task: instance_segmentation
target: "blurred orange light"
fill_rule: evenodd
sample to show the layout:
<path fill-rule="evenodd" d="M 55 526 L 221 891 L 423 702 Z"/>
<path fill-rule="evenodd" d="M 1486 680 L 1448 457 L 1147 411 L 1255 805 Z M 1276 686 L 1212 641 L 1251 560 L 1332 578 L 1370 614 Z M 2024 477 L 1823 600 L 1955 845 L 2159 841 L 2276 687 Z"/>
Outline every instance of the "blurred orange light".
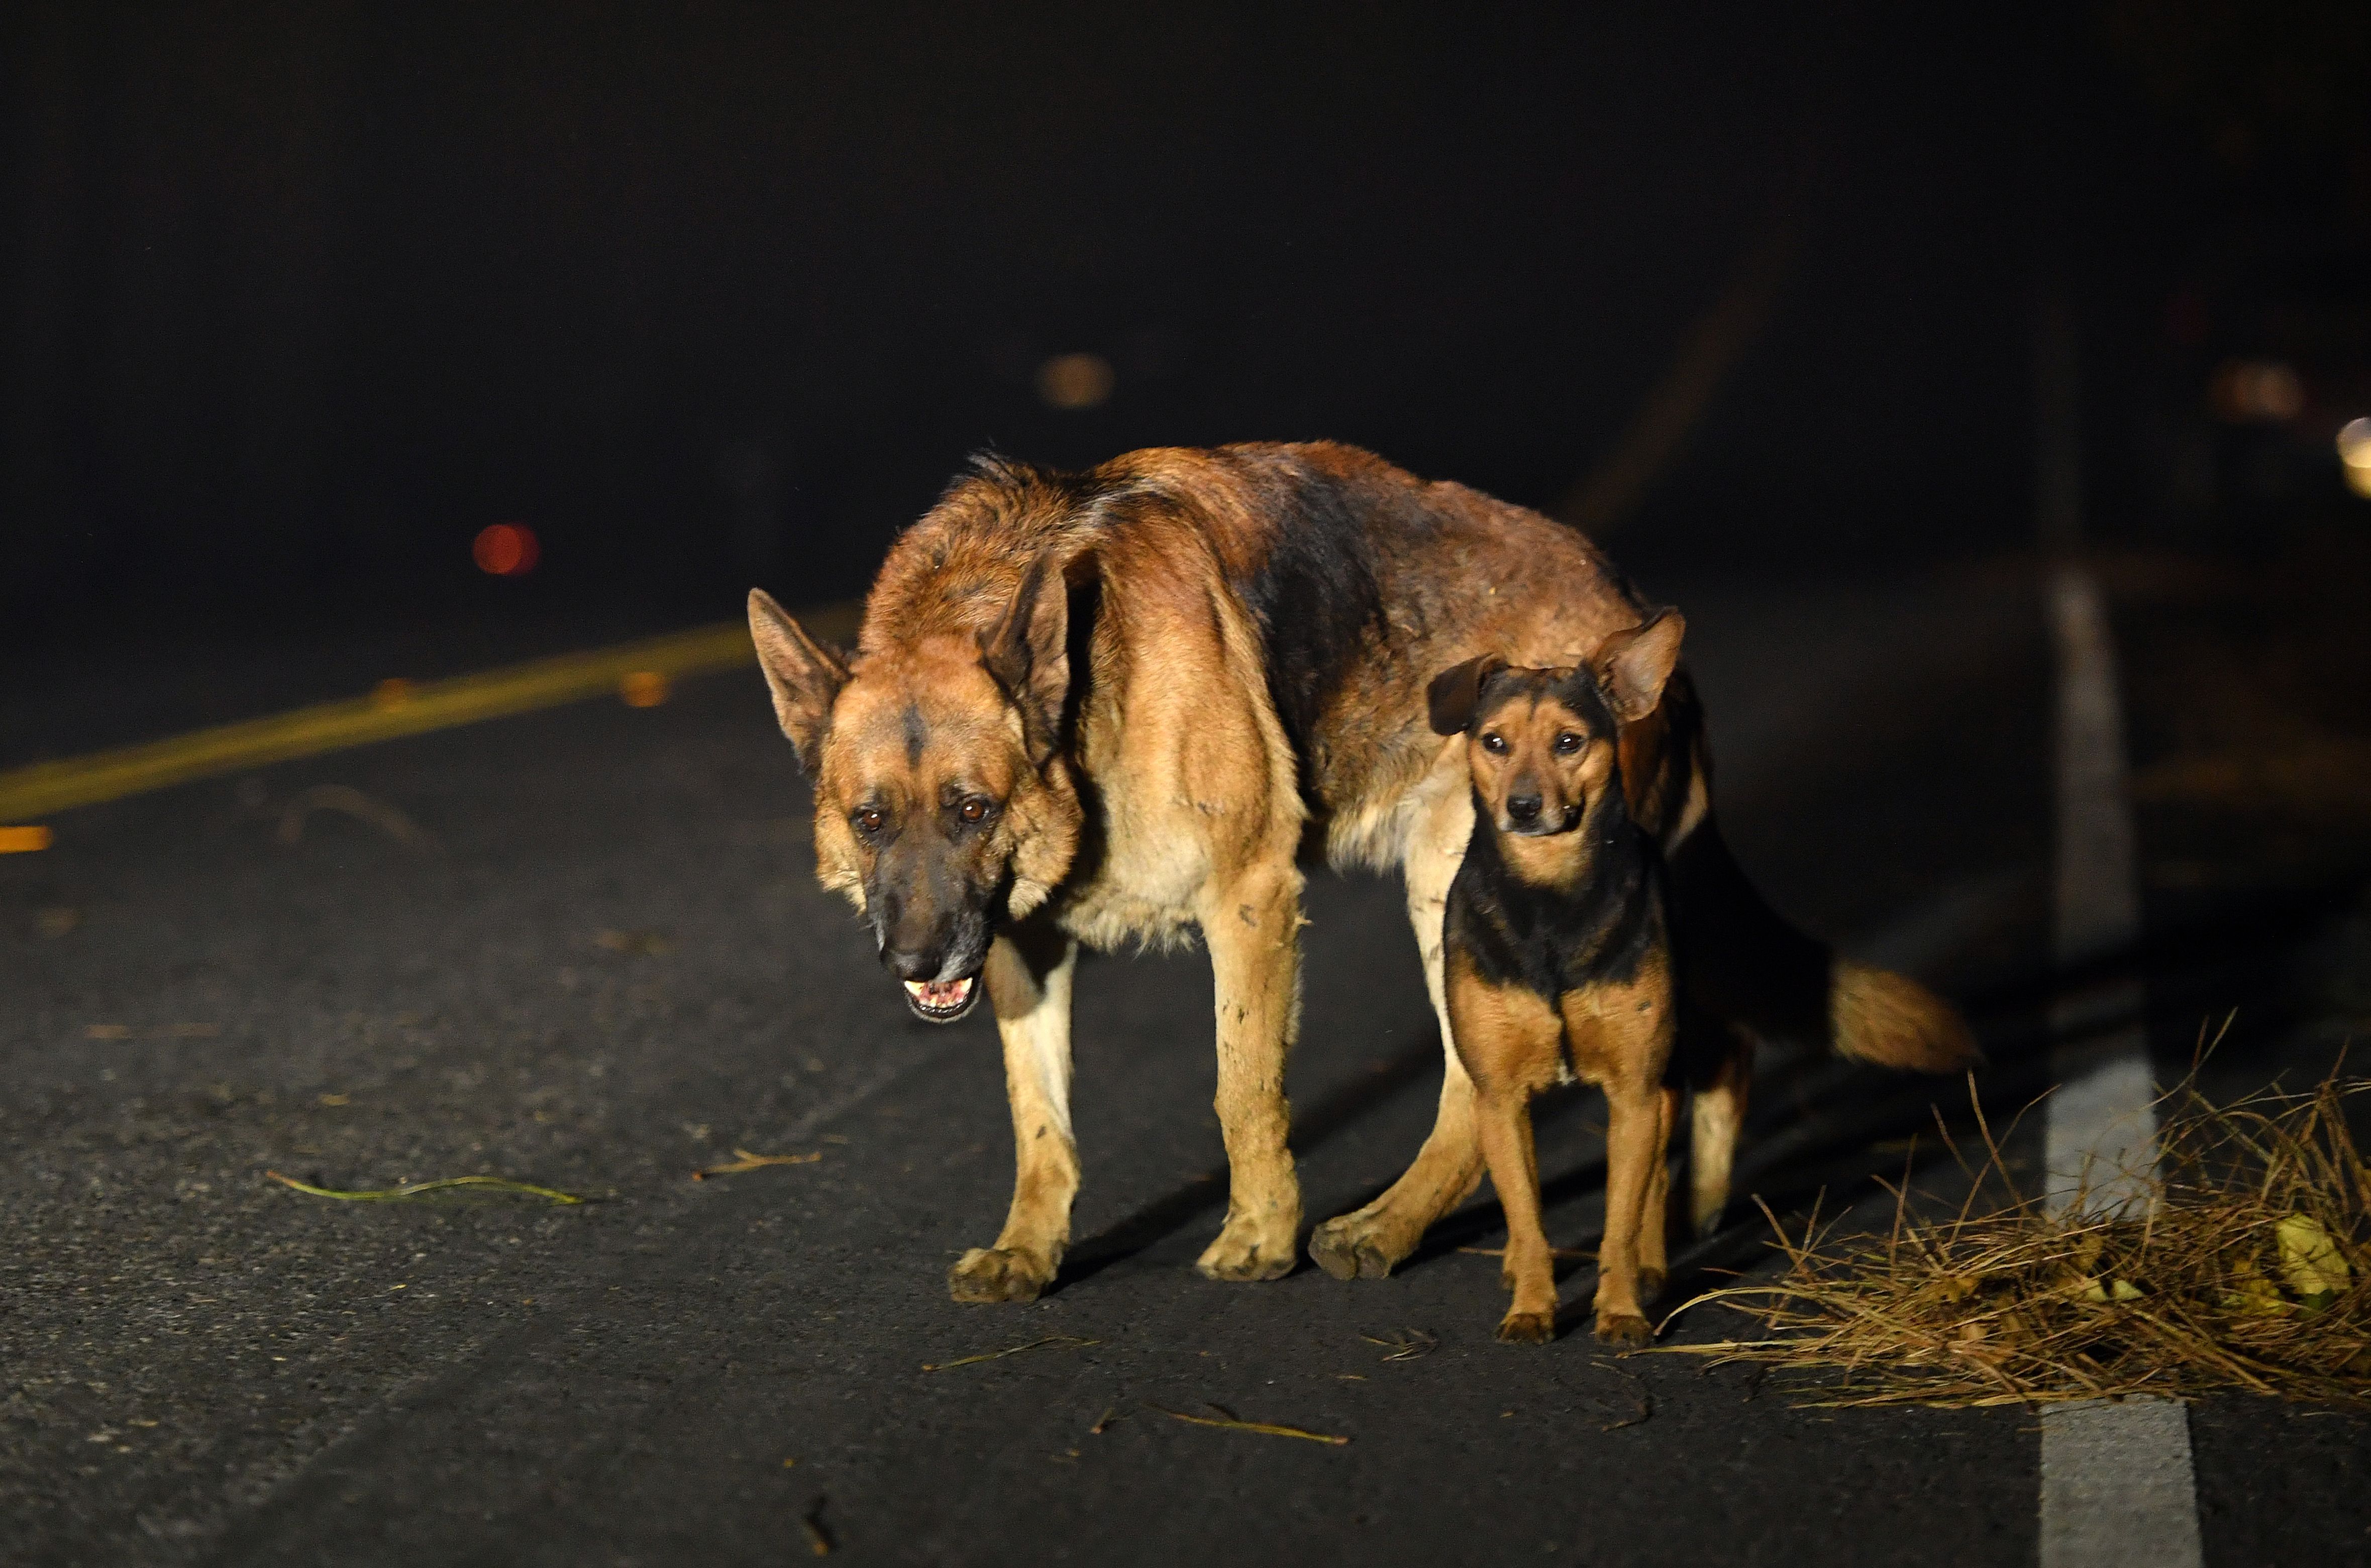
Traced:
<path fill-rule="evenodd" d="M 40 851 L 49 848 L 52 842 L 52 830 L 46 826 L 0 826 L 0 854 Z"/>
<path fill-rule="evenodd" d="M 1098 354 L 1079 352 L 1059 355 L 1046 361 L 1038 369 L 1036 379 L 1040 398 L 1052 408 L 1075 411 L 1094 409 L 1109 399 L 1116 380 L 1111 363 Z"/>
<path fill-rule="evenodd" d="M 655 707 L 666 701 L 671 692 L 670 683 L 666 674 L 657 672 L 642 671 L 630 673 L 622 677 L 619 686 L 620 699 L 628 706 L 642 709 Z"/>
<path fill-rule="evenodd" d="M 2294 367 L 2279 361 L 2228 361 L 2218 369 L 2210 392 L 2218 415 L 2231 423 L 2285 423 L 2297 418 L 2305 409 L 2307 396 L 2302 380 Z"/>
<path fill-rule="evenodd" d="M 411 700 L 412 694 L 411 682 L 399 677 L 394 677 L 378 682 L 371 692 L 369 700 L 374 709 L 387 709 L 402 706 Z"/>
<path fill-rule="evenodd" d="M 481 571 L 495 576 L 521 576 L 533 570 L 540 555 L 536 534 L 523 524 L 504 523 L 488 526 L 476 536 L 472 548 L 473 560 Z"/>

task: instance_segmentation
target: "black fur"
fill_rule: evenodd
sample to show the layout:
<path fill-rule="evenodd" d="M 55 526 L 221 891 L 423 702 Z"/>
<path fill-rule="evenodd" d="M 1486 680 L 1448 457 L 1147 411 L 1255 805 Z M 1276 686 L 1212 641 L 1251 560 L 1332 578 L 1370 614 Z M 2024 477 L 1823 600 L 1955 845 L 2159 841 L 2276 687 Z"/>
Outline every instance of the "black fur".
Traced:
<path fill-rule="evenodd" d="M 1666 945 L 1662 866 L 1655 845 L 1632 823 L 1615 784 L 1575 832 L 1590 833 L 1597 839 L 1587 873 L 1576 889 L 1541 888 L 1521 881 L 1502 857 L 1486 806 L 1478 803 L 1475 825 L 1464 859 L 1452 883 L 1446 911 L 1446 940 L 1467 956 L 1477 977 L 1495 986 L 1521 986 L 1554 1002 L 1564 994 L 1601 982 L 1627 983 L 1650 955 Z"/>
<path fill-rule="evenodd" d="M 1667 948 L 1664 870 L 1659 847 L 1631 818 L 1618 775 L 1610 779 L 1574 832 L 1591 836 L 1587 868 L 1577 887 L 1550 889 L 1526 882 L 1504 858 L 1490 808 L 1476 790 L 1475 824 L 1465 856 L 1449 891 L 1445 938 L 1466 955 L 1478 979 L 1496 986 L 1521 986 L 1554 1002 L 1563 994 L 1602 982 L 1627 983 L 1653 952 Z M 1589 674 L 1581 670 L 1554 688 L 1555 697 L 1600 738 L 1613 741 L 1617 731 Z M 1510 695 L 1509 683 L 1538 679 L 1528 672 L 1501 671 L 1486 677 L 1475 716 L 1481 722 Z"/>
<path fill-rule="evenodd" d="M 1272 699 L 1295 754 L 1306 766 L 1323 713 L 1350 664 L 1360 658 L 1368 635 L 1382 628 L 1382 593 L 1371 555 L 1374 527 L 1371 497 L 1354 497 L 1330 478 L 1286 470 L 1281 476 L 1290 499 L 1292 520 L 1278 528 L 1265 562 L 1237 588 L 1263 634 Z"/>

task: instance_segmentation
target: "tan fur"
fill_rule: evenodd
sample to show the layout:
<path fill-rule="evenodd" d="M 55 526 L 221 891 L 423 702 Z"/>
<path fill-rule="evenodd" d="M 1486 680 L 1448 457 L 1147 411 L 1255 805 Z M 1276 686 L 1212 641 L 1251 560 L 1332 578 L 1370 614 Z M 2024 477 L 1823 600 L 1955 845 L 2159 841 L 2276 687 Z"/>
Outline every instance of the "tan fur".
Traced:
<path fill-rule="evenodd" d="M 1833 964 L 1830 1000 L 1833 1037 L 1839 1055 L 1882 1066 L 1928 1072 L 1950 1072 L 1974 1064 L 1982 1056 L 1961 1015 L 1929 989 L 1906 976 L 1839 959 Z"/>
<path fill-rule="evenodd" d="M 969 1252 L 950 1274 L 958 1299 L 1028 1299 L 1050 1282 L 1065 1247 L 1078 1168 L 1067 1113 L 1069 961 L 1036 979 L 1018 951 L 1204 939 L 1217 974 L 1218 1109 L 1233 1177 L 1228 1220 L 1198 1265 L 1214 1278 L 1269 1278 L 1290 1271 L 1301 1215 L 1283 1090 L 1284 1058 L 1297 1027 L 1301 877 L 1294 859 L 1307 815 L 1293 755 L 1270 700 L 1258 633 L 1223 581 L 1221 554 L 1260 525 L 1277 526 L 1200 454 L 1135 454 L 1117 494 L 1088 512 L 1029 487 L 961 486 L 891 554 L 869 599 L 858 647 L 819 715 L 810 695 L 829 681 L 794 628 L 758 635 L 788 734 L 813 739 L 818 878 L 862 905 L 866 852 L 848 820 L 854 805 L 876 796 L 928 801 L 949 768 L 1007 803 L 981 853 L 1012 866 L 1011 931 L 997 938 L 984 978 L 1003 1034 L 1019 1155 L 1014 1199 L 996 1246 Z M 1033 759 L 1026 702 L 1012 703 L 984 669 L 1037 559 L 1063 582 L 1092 582 L 1101 595 L 1084 672 L 1069 672 L 1057 696 L 1082 692 L 1065 744 Z M 910 757 L 900 727 L 908 709 L 922 715 L 930 744 Z M 1076 862 L 1091 831 L 1095 859 L 1082 876 Z M 753 628 L 780 614 L 753 600 Z"/>
<path fill-rule="evenodd" d="M 850 817 L 869 797 L 922 813 L 967 790 L 997 801 L 993 827 L 964 841 L 957 870 L 1010 879 L 981 978 L 1003 1038 L 1018 1153 L 1014 1198 L 995 1246 L 966 1255 L 949 1282 L 957 1297 L 1019 1300 L 1043 1288 L 1060 1261 L 1078 1176 L 1067 1110 L 1070 946 L 1166 945 L 1201 936 L 1215 966 L 1220 1115 L 1233 1177 L 1228 1219 L 1200 1265 L 1218 1278 L 1271 1278 L 1290 1270 L 1300 1197 L 1285 1140 L 1284 1063 L 1298 1017 L 1299 844 L 1314 832 L 1337 865 L 1405 870 L 1409 909 L 1442 1032 L 1446 1067 L 1437 1124 L 1415 1163 L 1377 1204 L 1321 1227 L 1311 1249 L 1335 1273 L 1386 1274 L 1435 1218 L 1476 1185 L 1482 1166 L 1470 1084 L 1453 1049 L 1440 940 L 1440 900 L 1472 826 L 1463 755 L 1428 729 L 1424 686 L 1434 672 L 1487 651 L 1536 665 L 1584 656 L 1641 626 L 1642 610 L 1602 555 L 1570 528 L 1455 484 L 1425 482 L 1357 449 L 1321 443 L 1137 451 L 1075 477 L 1006 467 L 961 480 L 891 548 L 870 595 L 856 648 L 847 657 L 808 637 L 763 593 L 751 595 L 751 628 L 781 723 L 815 786 L 817 877 L 873 916 L 867 882 L 883 862 Z M 1309 708 L 1279 710 L 1266 640 L 1277 631 L 1245 595 L 1308 522 L 1312 494 L 1342 517 L 1417 520 L 1372 530 L 1370 568 L 1380 615 L 1358 627 Z M 1694 732 L 1663 774 L 1689 781 L 1652 813 L 1667 851 L 1710 818 Z M 1066 619 L 1092 603 L 1091 628 Z"/>
<path fill-rule="evenodd" d="M 1529 1101 L 1558 1079 L 1567 1063 L 1582 1080 L 1602 1088 L 1608 1105 L 1606 1215 L 1593 1307 L 1597 1337 L 1613 1343 L 1643 1344 L 1649 1336 L 1641 1300 L 1661 1286 L 1666 1271 L 1662 1210 L 1673 1102 L 1663 1080 L 1675 1027 L 1669 965 L 1659 958 L 1628 980 L 1567 993 L 1557 1006 L 1521 987 L 1493 986 L 1479 978 L 1460 952 L 1448 955 L 1450 998 L 1457 1050 L 1473 1082 L 1476 1134 L 1508 1222 L 1504 1271 L 1513 1299 L 1498 1332 L 1502 1340 L 1541 1342 L 1553 1338 L 1556 1297 L 1551 1252 L 1544 1227 Z"/>

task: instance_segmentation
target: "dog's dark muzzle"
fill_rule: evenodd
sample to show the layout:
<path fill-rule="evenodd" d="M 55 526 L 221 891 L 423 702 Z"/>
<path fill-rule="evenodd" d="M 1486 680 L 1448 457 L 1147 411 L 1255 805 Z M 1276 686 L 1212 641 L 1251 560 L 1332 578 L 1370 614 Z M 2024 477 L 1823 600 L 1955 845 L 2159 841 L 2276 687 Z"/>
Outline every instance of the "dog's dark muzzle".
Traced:
<path fill-rule="evenodd" d="M 981 987 L 979 976 L 991 936 L 986 912 L 949 899 L 916 900 L 884 888 L 872 898 L 882 962 L 899 979 L 910 1009 L 919 1017 L 931 1022 L 951 1022 L 965 1016 L 977 1003 Z"/>

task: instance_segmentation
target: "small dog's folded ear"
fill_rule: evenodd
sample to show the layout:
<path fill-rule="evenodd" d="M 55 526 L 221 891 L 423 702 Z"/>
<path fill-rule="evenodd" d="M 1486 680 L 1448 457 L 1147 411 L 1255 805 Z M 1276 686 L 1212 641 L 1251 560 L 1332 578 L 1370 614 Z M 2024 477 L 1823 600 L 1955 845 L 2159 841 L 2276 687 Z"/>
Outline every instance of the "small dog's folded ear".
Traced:
<path fill-rule="evenodd" d="M 1430 727 L 1441 736 L 1463 732 L 1473 721 L 1482 687 L 1491 674 L 1505 667 L 1503 659 L 1486 653 L 1466 661 L 1440 673 L 1428 684 L 1428 698 Z"/>
<path fill-rule="evenodd" d="M 1629 723 L 1644 718 L 1654 709 L 1677 663 L 1686 623 L 1678 610 L 1667 607 L 1653 611 L 1642 624 L 1607 638 L 1592 663 L 1609 709 L 1619 722 Z"/>

